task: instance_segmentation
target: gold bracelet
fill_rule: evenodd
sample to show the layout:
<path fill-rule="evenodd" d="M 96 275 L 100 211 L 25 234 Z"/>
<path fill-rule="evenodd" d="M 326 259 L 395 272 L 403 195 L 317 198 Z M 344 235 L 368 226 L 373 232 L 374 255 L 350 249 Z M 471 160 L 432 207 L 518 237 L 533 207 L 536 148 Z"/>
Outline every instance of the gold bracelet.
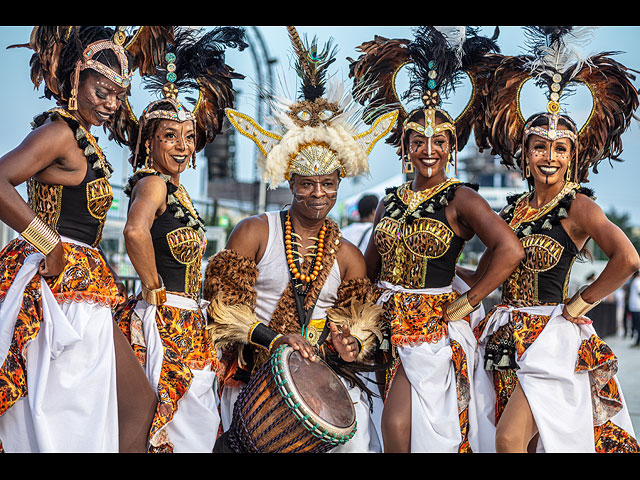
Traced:
<path fill-rule="evenodd" d="M 142 297 L 148 304 L 153 305 L 163 305 L 166 301 L 166 289 L 163 282 L 161 277 L 159 275 L 158 277 L 162 286 L 153 290 L 148 289 L 145 285 L 142 286 Z"/>
<path fill-rule="evenodd" d="M 448 306 L 446 311 L 447 315 L 451 321 L 456 321 L 462 319 L 478 308 L 480 305 L 479 303 L 475 308 L 470 304 L 467 297 L 467 292 L 460 296 L 455 300 Z"/>
<path fill-rule="evenodd" d="M 581 293 L 588 287 L 586 286 L 582 287 L 566 305 L 565 307 L 568 314 L 572 317 L 576 318 L 584 316 L 585 314 L 601 302 L 601 300 L 599 300 L 591 304 L 590 304 L 583 300 Z"/>
<path fill-rule="evenodd" d="M 270 343 L 268 347 L 269 354 L 270 353 L 272 353 L 274 343 L 280 338 L 284 335 L 280 334 L 277 334 Z"/>
<path fill-rule="evenodd" d="M 22 238 L 23 238 L 45 256 L 51 252 L 60 241 L 60 236 L 45 223 L 40 217 L 36 216 L 21 234 Z"/>

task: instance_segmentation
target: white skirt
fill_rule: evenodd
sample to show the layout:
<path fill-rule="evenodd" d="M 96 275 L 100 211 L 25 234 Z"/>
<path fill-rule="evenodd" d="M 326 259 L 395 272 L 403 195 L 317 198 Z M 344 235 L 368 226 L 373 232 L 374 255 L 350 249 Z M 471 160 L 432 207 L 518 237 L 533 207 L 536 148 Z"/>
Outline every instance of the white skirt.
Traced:
<path fill-rule="evenodd" d="M 411 385 L 411 452 L 438 453 L 457 453 L 462 439 L 460 427 L 457 385 L 450 340 L 454 340 L 460 344 L 466 355 L 469 378 L 470 397 L 474 397 L 473 373 L 475 362 L 476 341 L 469 323 L 465 319 L 448 323 L 449 335 L 434 343 L 424 343 L 413 346 L 398 346 L 397 351 L 404 370 Z M 454 290 L 461 294 L 470 289 L 459 277 L 455 277 L 453 284 L 449 287 L 434 289 L 407 289 L 386 283 L 378 284 L 390 293 L 381 297 L 381 301 L 385 301 L 394 292 L 431 295 L 439 295 Z M 468 437 L 472 451 L 477 451 L 477 418 L 474 401 L 470 401 L 468 405 L 469 428 Z M 471 313 L 472 323 L 484 316 L 483 306 Z"/>
<path fill-rule="evenodd" d="M 115 355 L 113 336 L 113 322 L 110 308 L 97 303 L 72 301 L 59 304 L 45 281 L 41 280 L 43 318 L 38 335 L 27 345 L 22 353 L 25 359 L 28 396 L 21 398 L 0 417 L 0 439 L 6 452 L 72 453 L 77 452 L 118 452 L 118 424 Z M 0 362 L 4 362 L 11 344 L 17 316 L 22 304 L 23 293 L 28 282 L 37 274 L 38 266 L 44 257 L 39 253 L 28 256 L 0 306 Z"/>
<path fill-rule="evenodd" d="M 531 408 L 539 433 L 538 452 L 595 452 L 594 428 L 590 374 L 584 371 L 576 372 L 576 364 L 581 343 L 596 333 L 592 325 L 576 325 L 562 317 L 563 303 L 555 306 L 541 306 L 518 308 L 498 307 L 489 320 L 478 342 L 478 366 L 475 370 L 476 400 L 480 435 L 479 440 L 480 452 L 495 452 L 495 404 L 496 398 L 491 371 L 484 370 L 483 363 L 486 344 L 491 335 L 510 321 L 514 310 L 536 315 L 545 315 L 551 317 L 537 338 L 516 361 L 519 367 L 516 371 L 517 377 Z M 628 433 L 635 436 L 624 398 L 616 377 L 615 378 L 624 407 L 610 420 Z"/>

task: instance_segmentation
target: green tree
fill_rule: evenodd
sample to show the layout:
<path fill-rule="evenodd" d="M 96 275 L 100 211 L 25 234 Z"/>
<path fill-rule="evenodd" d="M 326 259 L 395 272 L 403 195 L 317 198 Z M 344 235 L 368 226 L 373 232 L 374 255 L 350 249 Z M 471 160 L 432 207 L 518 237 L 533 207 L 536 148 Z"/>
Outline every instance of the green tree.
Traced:
<path fill-rule="evenodd" d="M 618 212 L 613 206 L 606 214 L 609 220 L 620 228 L 630 240 L 638 252 L 640 253 L 640 229 L 636 226 L 632 225 L 629 213 L 625 212 Z M 607 260 L 607 256 L 602 251 L 593 241 L 590 241 L 592 248 L 591 248 L 594 260 Z"/>

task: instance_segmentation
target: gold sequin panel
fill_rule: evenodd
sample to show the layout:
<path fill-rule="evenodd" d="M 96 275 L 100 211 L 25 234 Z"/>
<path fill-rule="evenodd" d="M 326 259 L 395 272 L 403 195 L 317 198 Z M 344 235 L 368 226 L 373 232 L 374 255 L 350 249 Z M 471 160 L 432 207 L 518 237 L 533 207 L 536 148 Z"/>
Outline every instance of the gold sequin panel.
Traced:
<path fill-rule="evenodd" d="M 62 186 L 43 184 L 32 178 L 27 183 L 27 191 L 29 207 L 44 221 L 53 229 L 57 229 L 57 223 L 60 217 L 62 194 Z"/>
<path fill-rule="evenodd" d="M 168 245 L 175 260 L 180 263 L 186 266 L 185 281 L 185 293 L 192 297 L 199 297 L 201 279 L 201 264 L 205 246 L 206 246 L 206 238 L 200 236 L 196 231 L 189 227 L 182 227 L 168 233 L 166 237 Z"/>
<path fill-rule="evenodd" d="M 525 251 L 525 257 L 503 286 L 503 301 L 525 303 L 530 304 L 539 303 L 538 288 L 538 273 L 553 269 L 558 263 L 565 248 L 554 239 L 548 236 L 540 234 L 533 234 L 522 238 L 521 242 Z"/>
<path fill-rule="evenodd" d="M 380 279 L 395 284 L 416 287 L 424 286 L 426 276 L 428 260 L 438 258 L 446 253 L 454 236 L 454 232 L 442 222 L 434 219 L 424 218 L 418 219 L 409 225 L 385 216 L 376 227 L 375 235 L 376 243 L 382 259 L 382 267 Z"/>
<path fill-rule="evenodd" d="M 102 222 L 106 217 L 113 200 L 113 194 L 111 186 L 107 178 L 100 178 L 87 183 L 86 192 L 88 210 L 91 215 Z"/>

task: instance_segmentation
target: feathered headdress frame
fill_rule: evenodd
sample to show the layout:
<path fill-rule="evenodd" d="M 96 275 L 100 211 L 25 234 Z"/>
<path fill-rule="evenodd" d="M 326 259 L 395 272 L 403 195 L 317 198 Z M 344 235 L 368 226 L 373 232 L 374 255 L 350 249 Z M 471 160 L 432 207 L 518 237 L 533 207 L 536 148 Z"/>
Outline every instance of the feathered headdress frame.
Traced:
<path fill-rule="evenodd" d="M 241 50 L 247 47 L 244 29 L 239 27 L 218 27 L 204 33 L 188 27 L 174 27 L 174 41 L 166 46 L 166 53 L 162 62 L 156 65 L 152 74 L 142 76 L 144 88 L 156 94 L 160 98 L 148 104 L 138 119 L 128 103 L 128 115 L 118 127 L 116 139 L 119 143 L 128 145 L 132 151 L 130 162 L 135 169 L 141 166 L 140 157 L 140 146 L 146 139 L 146 127 L 153 119 L 163 119 L 181 122 L 186 121 L 194 121 L 196 145 L 191 165 L 195 168 L 195 154 L 200 151 L 220 133 L 224 117 L 224 109 L 233 105 L 235 97 L 232 81 L 245 78 L 225 63 L 225 51 L 229 48 L 237 48 Z M 178 94 L 191 91 L 198 92 L 198 98 L 185 97 L 192 105 L 191 111 L 178 98 Z"/>
<path fill-rule="evenodd" d="M 574 144 L 576 162 L 571 166 L 570 180 L 581 183 L 588 181 L 589 169 L 597 174 L 597 165 L 604 159 L 621 161 L 622 145 L 621 136 L 630 125 L 639 103 L 637 90 L 632 83 L 637 72 L 610 58 L 620 52 L 604 52 L 588 56 L 581 53 L 581 49 L 590 39 L 596 27 L 573 27 L 569 26 L 539 27 L 524 27 L 529 54 L 505 57 L 493 73 L 485 91 L 482 133 L 479 140 L 482 147 L 491 148 L 494 155 L 499 155 L 503 164 L 510 168 L 518 166 L 524 170 L 524 146 L 529 135 L 538 134 L 553 140 L 559 135 L 568 136 Z M 587 86 L 592 98 L 592 108 L 583 126 L 577 125 L 563 110 L 562 103 L 580 85 Z M 547 98 L 546 109 L 540 108 L 535 115 L 525 117 L 522 111 L 520 97 L 524 85 L 530 79 L 536 87 L 546 90 Z M 575 134 L 554 128 L 561 117 L 575 125 Z M 531 128 L 532 123 L 544 116 L 549 127 L 545 129 Z"/>
<path fill-rule="evenodd" d="M 426 123 L 438 113 L 449 120 L 443 123 L 441 128 L 451 131 L 456 153 L 465 146 L 481 112 L 481 94 L 490 72 L 502 57 L 496 41 L 499 31 L 497 27 L 492 37 L 484 37 L 478 34 L 478 28 L 459 26 L 446 27 L 422 26 L 415 29 L 413 39 L 389 39 L 376 35 L 373 40 L 362 44 L 356 49 L 362 53 L 356 60 L 350 59 L 350 77 L 354 79 L 354 89 L 360 92 L 359 97 L 365 106 L 364 119 L 383 105 L 395 105 L 400 109 L 399 122 L 386 142 L 396 147 L 400 156 L 404 159 L 403 145 L 409 119 L 420 111 L 427 115 Z M 471 81 L 472 91 L 464 110 L 454 119 L 441 107 L 442 99 L 450 97 L 461 82 L 465 73 Z M 405 65 L 410 73 L 408 90 L 399 94 L 396 84 L 397 75 Z M 406 101 L 416 99 L 423 101 L 423 107 L 409 111 L 403 106 Z"/>
<path fill-rule="evenodd" d="M 163 54 L 162 50 L 167 41 L 172 41 L 172 28 L 163 26 L 119 27 L 112 28 L 101 26 L 37 26 L 32 29 L 29 43 L 9 46 L 29 48 L 34 51 L 30 61 L 32 83 L 37 89 L 44 81 L 45 87 L 44 92 L 45 98 L 55 98 L 58 103 L 72 110 L 76 108 L 75 101 L 81 71 L 87 69 L 95 70 L 122 87 L 128 88 L 135 70 L 145 73 L 152 71 L 155 60 Z M 108 120 L 106 127 L 112 122 Z"/>
<path fill-rule="evenodd" d="M 398 111 L 388 111 L 374 119 L 370 128 L 358 134 L 361 121 L 361 108 L 344 84 L 329 75 L 329 67 L 334 62 L 336 49 L 330 39 L 320 51 L 316 38 L 311 43 L 303 42 L 294 26 L 287 29 L 292 44 L 295 63 L 294 69 L 301 82 L 299 97 L 292 100 L 279 95 L 271 97 L 272 119 L 280 131 L 269 131 L 249 116 L 231 109 L 226 110 L 227 117 L 238 131 L 255 142 L 261 154 L 258 159 L 263 178 L 271 188 L 275 188 L 281 183 L 291 179 L 293 175 L 313 176 L 326 175 L 338 171 L 341 178 L 369 173 L 368 155 L 377 141 L 388 133 L 396 120 Z"/>

